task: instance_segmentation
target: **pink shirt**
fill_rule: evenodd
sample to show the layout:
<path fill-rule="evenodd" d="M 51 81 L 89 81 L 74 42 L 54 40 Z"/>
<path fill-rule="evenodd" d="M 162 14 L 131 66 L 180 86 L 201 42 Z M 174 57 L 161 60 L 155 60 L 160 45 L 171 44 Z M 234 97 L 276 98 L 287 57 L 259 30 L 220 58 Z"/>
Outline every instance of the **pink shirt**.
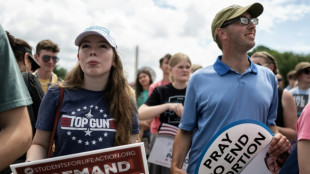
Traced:
<path fill-rule="evenodd" d="M 155 135 L 158 133 L 158 129 L 161 123 L 159 119 L 159 116 L 155 116 L 157 117 L 154 117 L 152 122 L 150 128 L 151 133 Z M 161 80 L 162 81 L 159 81 L 155 83 L 152 84 L 149 88 L 149 94 L 147 95 L 151 96 L 150 95 L 156 87 L 169 84 L 170 83 L 172 82 L 165 82 Z"/>
<path fill-rule="evenodd" d="M 297 132 L 298 140 L 303 140 L 301 139 L 310 140 L 310 103 L 308 103 L 303 110 L 298 120 L 297 125 Z"/>

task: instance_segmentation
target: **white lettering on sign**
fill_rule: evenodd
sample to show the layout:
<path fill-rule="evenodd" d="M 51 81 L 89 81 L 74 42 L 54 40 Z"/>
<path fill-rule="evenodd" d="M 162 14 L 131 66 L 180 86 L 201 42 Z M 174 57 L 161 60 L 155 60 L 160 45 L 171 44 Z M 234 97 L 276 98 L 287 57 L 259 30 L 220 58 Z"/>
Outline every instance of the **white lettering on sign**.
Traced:
<path fill-rule="evenodd" d="M 130 163 L 126 161 L 122 161 L 118 162 L 109 164 L 105 164 L 102 166 L 94 166 L 91 168 L 84 168 L 81 170 L 75 170 L 65 171 L 61 173 L 63 174 L 73 174 L 71 173 L 78 174 L 107 174 L 118 173 L 127 172 L 130 168 Z"/>

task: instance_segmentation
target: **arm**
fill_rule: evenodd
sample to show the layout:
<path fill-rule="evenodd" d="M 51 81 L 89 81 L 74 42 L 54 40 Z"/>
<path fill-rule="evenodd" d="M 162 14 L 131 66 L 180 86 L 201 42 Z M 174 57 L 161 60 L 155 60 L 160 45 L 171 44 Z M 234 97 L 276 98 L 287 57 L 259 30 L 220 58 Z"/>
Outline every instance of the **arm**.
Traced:
<path fill-rule="evenodd" d="M 129 141 L 130 141 L 129 144 L 132 144 L 137 142 L 138 136 L 140 134 L 131 134 Z"/>
<path fill-rule="evenodd" d="M 0 120 L 1 126 L 0 124 L 1 129 L 0 134 L 0 171 L 6 167 L 13 162 L 19 157 L 25 153 L 30 146 L 32 138 L 32 130 L 29 117 L 28 112 L 26 107 L 20 107 L 5 111 L 0 112 Z"/>
<path fill-rule="evenodd" d="M 298 141 L 298 148 L 297 146 L 298 154 L 298 160 L 299 170 L 300 174 L 309 174 L 310 172 L 309 158 L 310 154 L 310 140 L 307 140 L 303 139 Z"/>
<path fill-rule="evenodd" d="M 181 130 L 183 129 L 178 129 L 178 131 L 175 137 L 173 147 L 173 154 L 170 171 L 173 174 L 185 174 L 187 173 L 182 170 L 183 163 L 186 156 L 190 148 L 193 134 L 193 132 L 189 131 Z"/>
<path fill-rule="evenodd" d="M 303 110 L 298 120 L 297 125 L 298 140 L 297 145 L 297 150 L 298 162 L 300 173 L 301 174 L 306 174 L 310 173 L 309 157 L 310 155 L 310 109 L 310 104 L 309 102 Z"/>
<path fill-rule="evenodd" d="M 144 104 L 138 109 L 139 117 L 140 120 L 145 120 L 153 118 L 158 115 L 159 115 L 167 110 L 169 110 L 173 111 L 180 117 L 181 117 L 183 110 L 183 105 L 180 103 L 164 103 L 166 104 L 162 104 L 154 106 L 149 106 L 145 104 Z"/>
<path fill-rule="evenodd" d="M 33 161 L 46 158 L 49 146 L 51 136 L 51 132 L 41 130 L 37 129 L 32 143 L 28 151 L 27 152 L 27 156 L 26 161 Z"/>
<path fill-rule="evenodd" d="M 286 139 L 292 140 L 296 140 L 297 136 L 296 128 L 297 116 L 297 109 L 294 101 L 293 96 L 288 90 L 284 90 L 282 96 L 282 102 L 283 114 L 284 126 L 286 127 L 280 127 L 278 126 L 277 128 L 281 134 L 282 134 L 288 138 Z"/>
<path fill-rule="evenodd" d="M 270 146 L 268 152 L 271 156 L 277 157 L 284 152 L 289 150 L 290 144 L 287 138 L 280 133 L 278 131 L 276 126 L 270 126 L 269 128 L 274 132 L 274 136 L 270 144 Z"/>
<path fill-rule="evenodd" d="M 141 141 L 144 133 L 144 131 L 151 129 L 150 128 L 150 124 L 151 126 L 152 119 L 147 119 L 149 120 L 140 120 L 139 123 L 140 130 L 139 137 Z"/>

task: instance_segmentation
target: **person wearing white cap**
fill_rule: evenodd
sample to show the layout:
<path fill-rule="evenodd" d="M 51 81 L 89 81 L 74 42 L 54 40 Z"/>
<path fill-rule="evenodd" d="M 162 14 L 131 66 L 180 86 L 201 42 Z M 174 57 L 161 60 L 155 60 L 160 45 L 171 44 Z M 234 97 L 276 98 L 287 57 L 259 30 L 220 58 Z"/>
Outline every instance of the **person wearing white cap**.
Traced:
<path fill-rule="evenodd" d="M 131 90 L 124 76 L 122 63 L 119 55 L 117 52 L 117 45 L 110 31 L 104 27 L 96 26 L 88 28 L 76 37 L 75 44 L 78 48 L 77 58 L 78 62 L 74 68 L 69 72 L 62 83 L 57 87 L 53 87 L 49 88 L 42 101 L 39 111 L 39 116 L 36 126 L 37 130 L 32 144 L 27 154 L 27 161 L 31 161 L 46 158 L 50 141 L 53 124 L 60 94 L 63 88 L 64 92 L 62 104 L 60 109 L 59 122 L 55 136 L 55 149 L 54 156 L 59 156 L 122 145 L 136 142 L 139 132 L 137 112 L 134 99 L 131 96 Z"/>
<path fill-rule="evenodd" d="M 219 56 L 214 64 L 200 70 L 192 75 L 189 81 L 185 100 L 183 113 L 177 134 L 174 141 L 171 169 L 171 173 L 185 173 L 182 169 L 183 162 L 187 153 L 190 149 L 187 173 L 191 174 L 195 173 L 196 166 L 200 166 L 199 162 L 199 158 L 205 147 L 211 140 L 211 138 L 226 126 L 240 120 L 249 119 L 259 121 L 268 126 L 275 134 L 273 139 L 270 144 L 269 154 L 276 156 L 289 149 L 289 141 L 281 134 L 276 130 L 275 123 L 278 102 L 277 85 L 276 77 L 270 70 L 256 65 L 252 63 L 247 53 L 255 44 L 256 25 L 258 24 L 258 17 L 263 11 L 263 6 L 259 3 L 255 3 L 245 7 L 234 5 L 225 8 L 216 14 L 211 26 L 213 39 L 221 50 L 223 54 Z M 242 170 L 238 167 L 239 173 Z"/>

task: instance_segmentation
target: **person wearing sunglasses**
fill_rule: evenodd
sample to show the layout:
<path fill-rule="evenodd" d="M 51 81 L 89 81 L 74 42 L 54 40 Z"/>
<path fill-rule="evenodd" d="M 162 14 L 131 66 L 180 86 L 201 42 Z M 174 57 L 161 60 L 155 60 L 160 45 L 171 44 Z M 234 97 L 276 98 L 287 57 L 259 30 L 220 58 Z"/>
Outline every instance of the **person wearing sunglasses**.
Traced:
<path fill-rule="evenodd" d="M 308 62 L 299 62 L 295 67 L 296 74 L 296 78 L 298 82 L 297 86 L 290 90 L 289 90 L 293 95 L 295 103 L 297 107 L 297 116 L 299 117 L 304 107 L 306 106 L 310 99 L 310 88 L 309 90 L 310 84 L 310 63 Z"/>
<path fill-rule="evenodd" d="M 189 157 L 187 173 L 195 173 L 196 167 L 200 166 L 199 159 L 205 147 L 218 132 L 226 126 L 241 120 L 248 119 L 259 121 L 266 125 L 274 132 L 274 136 L 272 140 L 268 151 L 271 156 L 278 157 L 280 154 L 289 149 L 289 141 L 277 130 L 275 122 L 278 102 L 277 83 L 275 75 L 268 69 L 254 64 L 250 59 L 247 52 L 255 46 L 256 25 L 259 23 L 257 17 L 261 15 L 263 11 L 263 6 L 259 3 L 254 3 L 245 7 L 234 5 L 227 7 L 217 13 L 212 22 L 211 29 L 213 38 L 222 52 L 214 64 L 199 70 L 192 75 L 188 83 L 182 117 L 177 134 L 174 140 L 171 173 L 185 173 L 182 169 L 183 161 L 189 151 Z"/>
<path fill-rule="evenodd" d="M 39 63 L 40 67 L 37 71 L 34 72 L 34 74 L 38 79 L 39 80 L 43 90 L 45 94 L 47 90 L 51 85 L 58 84 L 62 79 L 58 77 L 54 72 L 53 74 L 53 69 L 55 68 L 56 64 L 59 60 L 59 58 L 57 57 L 60 50 L 57 44 L 55 43 L 50 40 L 42 40 L 37 44 L 36 48 L 36 52 L 34 56 L 38 63 Z"/>
<path fill-rule="evenodd" d="M 288 91 L 292 93 L 294 99 L 297 110 L 297 115 L 298 119 L 296 127 L 297 133 L 297 139 L 292 142 L 291 151 L 290 155 L 286 161 L 279 174 L 305 173 L 309 173 L 310 169 L 309 164 L 309 160 L 308 160 L 310 152 L 309 147 L 309 136 L 306 135 L 309 134 L 309 122 L 307 118 L 309 115 L 310 86 L 310 62 L 300 62 L 295 66 L 295 70 L 289 74 L 293 75 L 298 82 L 296 86 Z"/>

